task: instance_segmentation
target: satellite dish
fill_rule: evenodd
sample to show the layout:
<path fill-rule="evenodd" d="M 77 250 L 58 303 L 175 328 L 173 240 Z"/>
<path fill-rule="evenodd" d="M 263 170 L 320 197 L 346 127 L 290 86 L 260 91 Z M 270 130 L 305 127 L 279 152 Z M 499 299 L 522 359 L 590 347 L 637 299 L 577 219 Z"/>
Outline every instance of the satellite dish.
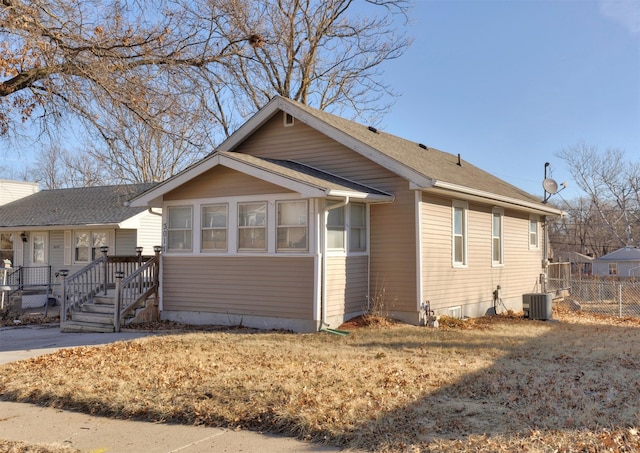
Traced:
<path fill-rule="evenodd" d="M 554 180 L 550 178 L 545 178 L 542 184 L 545 191 L 551 194 L 556 194 L 558 191 L 558 185 L 555 180 Z"/>

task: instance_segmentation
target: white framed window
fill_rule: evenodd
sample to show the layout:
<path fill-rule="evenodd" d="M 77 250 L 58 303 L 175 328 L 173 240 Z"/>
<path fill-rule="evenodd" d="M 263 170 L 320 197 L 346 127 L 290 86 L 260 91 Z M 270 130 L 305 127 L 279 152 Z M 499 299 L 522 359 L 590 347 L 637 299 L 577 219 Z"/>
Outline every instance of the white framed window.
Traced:
<path fill-rule="evenodd" d="M 9 260 L 13 266 L 14 262 L 14 233 L 0 233 L 0 266 L 3 266 L 4 260 Z"/>
<path fill-rule="evenodd" d="M 108 231 L 75 230 L 74 235 L 74 262 L 79 263 L 87 263 L 96 259 L 100 254 L 100 248 L 103 246 L 108 246 Z"/>
<path fill-rule="evenodd" d="M 617 263 L 609 263 L 609 275 L 613 276 L 617 276 L 618 274 L 618 267 Z"/>
<path fill-rule="evenodd" d="M 47 264 L 47 244 L 48 236 L 46 232 L 32 232 L 31 235 L 31 245 L 32 249 L 31 258 L 31 262 L 34 264 Z"/>
<path fill-rule="evenodd" d="M 201 251 L 227 251 L 228 247 L 228 204 L 214 204 L 212 205 L 205 205 L 201 207 Z"/>
<path fill-rule="evenodd" d="M 277 230 L 276 247 L 277 251 L 308 251 L 308 236 L 307 232 L 308 212 L 308 204 L 305 199 L 300 201 L 281 201 L 277 202 Z"/>
<path fill-rule="evenodd" d="M 534 250 L 539 249 L 539 217 L 531 215 L 529 219 L 529 249 Z"/>
<path fill-rule="evenodd" d="M 169 206 L 167 209 L 167 251 L 192 251 L 193 247 L 192 240 L 193 210 L 193 206 Z"/>
<path fill-rule="evenodd" d="M 367 227 L 366 204 L 354 203 L 349 205 L 349 250 L 352 251 L 359 252 L 366 251 L 367 241 Z"/>
<path fill-rule="evenodd" d="M 238 203 L 238 251 L 267 251 L 267 202 L 256 202 L 254 203 Z"/>
<path fill-rule="evenodd" d="M 468 203 L 460 201 L 454 200 L 452 206 L 452 263 L 454 267 L 466 267 L 468 264 L 467 249 L 468 207 Z"/>
<path fill-rule="evenodd" d="M 335 208 L 328 211 L 327 222 L 327 239 L 326 237 L 327 245 L 327 249 L 340 250 L 345 250 L 345 237 L 346 233 L 345 222 L 345 206 L 341 207 Z"/>
<path fill-rule="evenodd" d="M 501 265 L 504 263 L 503 258 L 503 236 L 504 214 L 503 210 L 500 208 L 493 208 L 492 213 L 492 266 Z"/>
<path fill-rule="evenodd" d="M 286 112 L 283 112 L 283 123 L 285 127 L 290 127 L 294 125 L 295 123 L 294 117 L 290 114 Z"/>

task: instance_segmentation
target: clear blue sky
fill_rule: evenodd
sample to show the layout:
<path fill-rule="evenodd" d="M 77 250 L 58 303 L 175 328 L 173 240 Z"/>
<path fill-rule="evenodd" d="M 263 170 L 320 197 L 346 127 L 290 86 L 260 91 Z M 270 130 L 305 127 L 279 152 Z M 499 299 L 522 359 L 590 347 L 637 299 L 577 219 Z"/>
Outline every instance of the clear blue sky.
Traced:
<path fill-rule="evenodd" d="M 413 45 L 401 58 L 385 66 L 384 81 L 402 95 L 379 125 L 385 131 L 455 154 L 460 153 L 462 158 L 535 195 L 541 195 L 545 161 L 551 163 L 552 177 L 559 183 L 566 180 L 570 185 L 561 195 L 570 198 L 578 194 L 563 161 L 553 155 L 559 150 L 583 141 L 600 149 L 617 148 L 625 150 L 628 159 L 640 162 L 640 0 L 506 1 L 472 0 L 417 0 L 411 15 L 413 21 L 410 32 L 414 39 Z"/>

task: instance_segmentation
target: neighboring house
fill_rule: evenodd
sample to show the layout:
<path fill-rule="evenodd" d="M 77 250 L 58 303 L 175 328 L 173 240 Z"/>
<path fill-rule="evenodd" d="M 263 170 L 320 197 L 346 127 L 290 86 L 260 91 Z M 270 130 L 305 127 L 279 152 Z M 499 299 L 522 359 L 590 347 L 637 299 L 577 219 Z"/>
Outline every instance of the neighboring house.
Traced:
<path fill-rule="evenodd" d="M 425 301 L 435 313 L 459 316 L 481 316 L 494 305 L 494 291 L 509 308 L 522 309 L 522 294 L 537 291 L 545 259 L 543 226 L 546 216 L 559 216 L 562 212 L 454 155 L 433 149 L 277 96 L 208 156 L 180 173 L 133 199 L 132 206 L 163 208 L 163 244 L 160 309 L 162 318 L 198 324 L 211 323 L 309 331 L 338 326 L 344 321 L 367 310 L 369 302 L 382 300 L 391 317 L 415 324 L 424 323 Z"/>
<path fill-rule="evenodd" d="M 631 246 L 627 246 L 597 258 L 593 262 L 593 275 L 608 277 L 636 277 L 640 276 L 640 249 Z"/>
<path fill-rule="evenodd" d="M 150 188 L 153 184 L 130 185 L 44 190 L 19 199 L 0 207 L 0 256 L 4 259 L 10 259 L 14 269 L 21 269 L 24 275 L 22 279 L 36 286 L 64 267 L 73 273 L 85 266 L 101 254 L 100 246 L 108 246 L 108 255 L 136 255 L 136 247 L 141 246 L 145 255 L 153 255 L 153 247 L 161 242 L 161 216 L 159 210 L 152 211 L 145 208 L 128 206 L 128 199 Z M 41 269 L 47 269 L 44 275 Z"/>
<path fill-rule="evenodd" d="M 0 179 L 0 206 L 24 197 L 35 193 L 39 191 L 39 187 L 37 183 L 5 180 Z"/>
<path fill-rule="evenodd" d="M 560 263 L 570 263 L 571 269 L 571 274 L 581 276 L 588 276 L 592 275 L 592 272 L 594 257 L 583 254 L 576 252 L 567 252 L 560 255 L 557 261 Z"/>

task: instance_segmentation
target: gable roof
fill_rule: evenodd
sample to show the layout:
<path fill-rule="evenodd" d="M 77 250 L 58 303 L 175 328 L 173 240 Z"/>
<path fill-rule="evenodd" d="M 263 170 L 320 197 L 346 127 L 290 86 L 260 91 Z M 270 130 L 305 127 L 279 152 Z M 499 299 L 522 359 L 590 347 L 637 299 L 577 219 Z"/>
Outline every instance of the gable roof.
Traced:
<path fill-rule="evenodd" d="M 623 247 L 600 257 L 595 260 L 597 261 L 640 261 L 640 249 L 634 247 L 626 246 L 628 247 Z"/>
<path fill-rule="evenodd" d="M 156 183 L 141 184 L 44 190 L 7 204 L 0 207 L 0 229 L 7 229 L 39 227 L 49 227 L 99 225 L 113 225 L 118 224 L 144 211 L 145 208 L 128 206 L 128 202 L 132 197 L 153 187 Z"/>
<path fill-rule="evenodd" d="M 561 211 L 542 203 L 538 198 L 451 154 L 432 148 L 389 134 L 282 97 L 277 95 L 227 139 L 217 147 L 217 151 L 233 151 L 246 139 L 280 111 L 284 111 L 304 123 L 369 159 L 405 178 L 413 189 L 462 194 L 468 199 L 490 200 L 495 203 L 522 208 L 534 212 L 544 214 L 561 215 Z M 162 184 L 153 190 L 158 197 L 167 192 Z M 193 165 L 200 165 L 203 161 Z"/>
<path fill-rule="evenodd" d="M 348 196 L 359 199 L 375 201 L 392 201 L 394 197 L 388 193 L 329 173 L 295 161 L 262 158 L 246 154 L 231 152 L 217 151 L 203 159 L 198 164 L 187 169 L 164 183 L 161 189 L 162 194 L 166 193 L 199 175 L 219 165 L 230 168 L 299 193 L 306 197 Z M 159 197 L 153 189 L 136 197 L 131 204 L 136 206 L 160 205 Z"/>

